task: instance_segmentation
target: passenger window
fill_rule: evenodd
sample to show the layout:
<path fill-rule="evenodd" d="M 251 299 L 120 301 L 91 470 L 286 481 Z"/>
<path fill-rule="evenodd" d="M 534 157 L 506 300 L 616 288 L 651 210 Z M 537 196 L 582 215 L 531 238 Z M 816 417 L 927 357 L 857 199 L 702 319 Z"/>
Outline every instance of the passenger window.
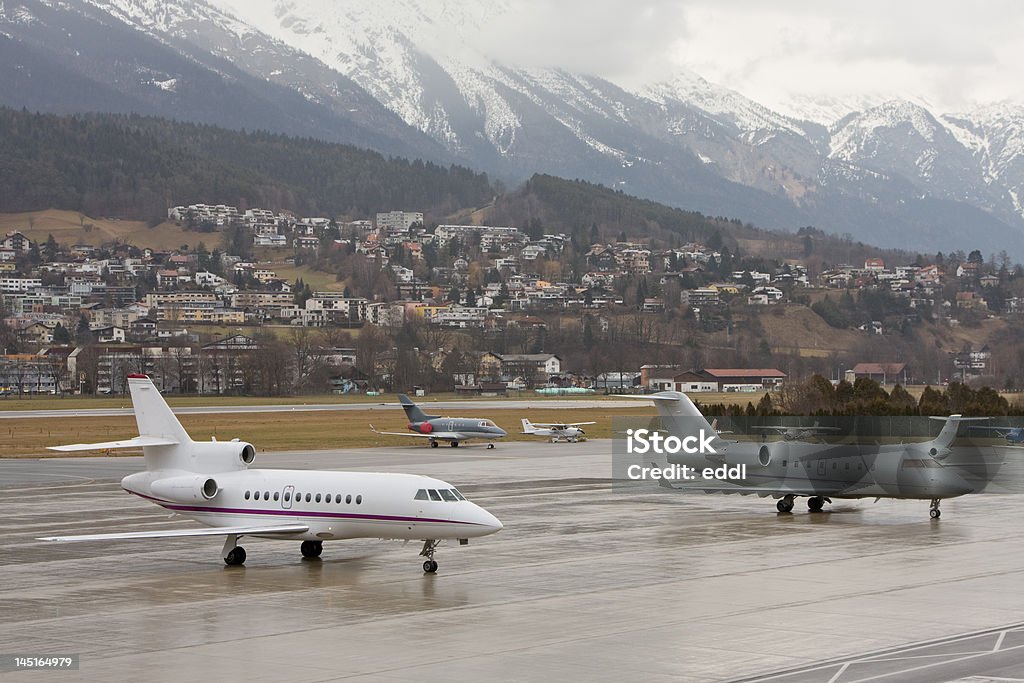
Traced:
<path fill-rule="evenodd" d="M 455 495 L 458 500 L 463 501 L 461 500 L 466 500 L 464 496 L 456 489 L 452 489 L 452 493 Z"/>
<path fill-rule="evenodd" d="M 862 463 L 858 463 L 857 470 L 858 468 L 858 472 L 859 471 L 863 470 L 863 465 Z"/>
<path fill-rule="evenodd" d="M 352 500 L 352 497 L 350 493 L 349 495 L 347 495 L 345 500 L 346 504 L 351 504 Z"/>
<path fill-rule="evenodd" d="M 785 467 L 788 465 L 788 460 L 784 459 L 782 462 L 782 466 Z"/>
<path fill-rule="evenodd" d="M 285 502 L 289 502 L 291 499 L 291 493 L 289 492 L 285 492 L 284 497 Z"/>
<path fill-rule="evenodd" d="M 845 464 L 845 469 L 848 470 L 850 469 L 850 463 L 848 462 L 846 463 Z"/>
<path fill-rule="evenodd" d="M 270 497 L 270 493 L 269 491 L 265 491 L 263 494 L 263 500 L 265 501 L 269 501 Z"/>
<path fill-rule="evenodd" d="M 244 494 L 244 498 L 245 500 L 249 500 L 250 498 L 250 493 L 247 489 Z"/>
<path fill-rule="evenodd" d="M 445 489 L 441 489 L 439 492 L 445 501 L 451 502 L 455 502 L 458 500 L 453 493 L 449 490 Z"/>
<path fill-rule="evenodd" d="M 431 489 L 428 492 L 431 500 L 436 501 L 442 501 L 441 497 L 437 490 Z"/>
<path fill-rule="evenodd" d="M 280 500 L 279 499 L 279 495 L 281 495 L 277 492 L 274 492 L 273 496 L 273 500 L 276 501 Z"/>
<path fill-rule="evenodd" d="M 837 469 L 837 463 L 835 462 L 833 462 L 833 470 Z"/>
<path fill-rule="evenodd" d="M 312 495 L 310 493 L 306 493 L 305 496 L 305 502 L 309 503 L 312 499 Z"/>
<path fill-rule="evenodd" d="M 417 500 L 429 500 L 429 498 L 426 489 L 421 489 L 416 492 L 414 499 Z"/>
<path fill-rule="evenodd" d="M 356 504 L 361 504 L 362 500 L 362 496 L 361 495 L 357 495 L 356 498 Z"/>
<path fill-rule="evenodd" d="M 341 494 L 336 494 L 335 498 L 335 502 L 336 504 L 340 504 L 342 500 L 342 498 Z"/>
<path fill-rule="evenodd" d="M 321 501 L 321 494 L 317 493 L 315 497 L 315 501 L 316 503 L 320 503 Z"/>

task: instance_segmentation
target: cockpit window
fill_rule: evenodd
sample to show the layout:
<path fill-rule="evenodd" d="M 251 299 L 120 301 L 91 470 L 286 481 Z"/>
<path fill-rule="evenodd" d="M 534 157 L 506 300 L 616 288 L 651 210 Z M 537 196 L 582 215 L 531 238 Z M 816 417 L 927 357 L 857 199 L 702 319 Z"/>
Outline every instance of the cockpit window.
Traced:
<path fill-rule="evenodd" d="M 485 428 L 490 427 L 494 427 L 496 426 L 494 422 L 490 420 L 481 420 L 479 424 L 480 427 L 484 427 Z"/>
<path fill-rule="evenodd" d="M 431 500 L 436 501 L 442 501 L 441 495 L 439 494 L 437 490 L 431 489 L 428 492 Z"/>
<path fill-rule="evenodd" d="M 458 500 L 466 500 L 466 498 L 456 489 L 451 489 L 452 492 Z"/>
<path fill-rule="evenodd" d="M 419 489 L 416 493 L 414 499 L 417 500 L 429 500 L 429 497 L 425 489 Z"/>
<path fill-rule="evenodd" d="M 459 500 L 450 490 L 446 489 L 442 489 L 438 491 L 444 499 L 446 501 L 451 502 L 455 502 Z"/>

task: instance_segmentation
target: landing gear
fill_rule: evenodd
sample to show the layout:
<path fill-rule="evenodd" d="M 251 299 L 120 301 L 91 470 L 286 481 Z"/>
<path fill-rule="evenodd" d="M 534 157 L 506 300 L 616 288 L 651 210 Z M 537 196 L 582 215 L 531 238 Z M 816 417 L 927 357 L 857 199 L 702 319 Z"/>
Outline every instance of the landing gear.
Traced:
<path fill-rule="evenodd" d="M 423 548 L 419 555 L 428 558 L 423 563 L 423 571 L 428 574 L 433 574 L 437 572 L 439 564 L 433 558 L 436 548 L 439 544 L 439 541 L 435 539 L 426 539 Z"/>
<path fill-rule="evenodd" d="M 432 448 L 436 448 L 439 446 L 438 445 L 437 441 L 432 439 L 431 441 L 430 439 L 430 447 Z"/>
<path fill-rule="evenodd" d="M 939 508 L 941 499 L 936 498 L 931 500 L 931 502 L 929 514 L 931 519 L 939 519 L 941 515 L 941 512 Z"/>
<path fill-rule="evenodd" d="M 231 534 L 226 537 L 222 552 L 222 556 L 226 565 L 231 566 L 239 566 L 243 565 L 246 559 L 246 553 L 243 547 L 236 545 L 240 536 L 236 534 Z"/>
<path fill-rule="evenodd" d="M 246 552 L 243 547 L 237 546 L 229 551 L 224 557 L 224 562 L 229 566 L 239 566 L 243 565 L 246 559 Z"/>
<path fill-rule="evenodd" d="M 495 448 L 495 444 L 493 443 L 488 443 L 487 446 L 488 449 L 493 449 Z"/>
<path fill-rule="evenodd" d="M 304 558 L 318 558 L 322 553 L 323 549 L 323 545 L 322 541 L 303 541 L 300 547 L 301 552 Z"/>
<path fill-rule="evenodd" d="M 822 510 L 824 506 L 825 500 L 823 497 L 813 496 L 809 497 L 807 502 L 809 510 L 812 512 L 817 512 Z"/>
<path fill-rule="evenodd" d="M 459 442 L 457 441 L 451 441 L 450 443 L 450 447 L 455 448 L 456 448 L 459 446 Z"/>
<path fill-rule="evenodd" d="M 787 513 L 792 512 L 794 505 L 794 495 L 787 495 L 780 499 L 779 499 L 776 506 L 779 513 Z"/>

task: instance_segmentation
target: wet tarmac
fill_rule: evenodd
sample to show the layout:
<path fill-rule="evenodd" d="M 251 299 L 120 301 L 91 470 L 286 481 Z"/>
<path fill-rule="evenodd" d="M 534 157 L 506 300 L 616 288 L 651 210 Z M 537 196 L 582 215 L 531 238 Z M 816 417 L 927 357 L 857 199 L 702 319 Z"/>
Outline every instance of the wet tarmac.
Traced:
<path fill-rule="evenodd" d="M 63 544 L 35 541 L 36 536 L 192 526 L 119 489 L 119 476 L 142 468 L 138 457 L 0 461 L 0 654 L 81 654 L 79 672 L 0 674 L 0 680 L 477 681 L 485 680 L 688 681 L 942 681 L 984 677 L 1024 681 L 1024 497 L 981 495 L 945 501 L 941 521 L 929 520 L 927 501 L 838 501 L 821 513 L 777 514 L 772 499 L 611 488 L 610 441 L 552 445 L 543 441 L 451 449 L 411 447 L 260 455 L 257 466 L 411 472 L 434 475 L 451 482 L 503 520 L 505 530 L 465 546 L 442 545 L 437 576 L 422 574 L 417 544 L 379 541 L 328 542 L 319 560 L 302 560 L 295 542 L 247 539 L 248 562 L 243 569 L 223 565 L 219 538 Z"/>

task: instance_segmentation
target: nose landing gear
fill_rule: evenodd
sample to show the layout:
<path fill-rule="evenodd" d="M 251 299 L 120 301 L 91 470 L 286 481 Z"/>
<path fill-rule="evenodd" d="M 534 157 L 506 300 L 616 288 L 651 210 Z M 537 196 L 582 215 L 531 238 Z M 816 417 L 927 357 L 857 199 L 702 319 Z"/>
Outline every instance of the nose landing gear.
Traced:
<path fill-rule="evenodd" d="M 433 558 L 436 548 L 439 544 L 439 541 L 435 539 L 429 539 L 424 541 L 424 546 L 419 555 L 427 558 L 423 563 L 423 573 L 432 574 L 436 573 L 439 565 Z"/>

